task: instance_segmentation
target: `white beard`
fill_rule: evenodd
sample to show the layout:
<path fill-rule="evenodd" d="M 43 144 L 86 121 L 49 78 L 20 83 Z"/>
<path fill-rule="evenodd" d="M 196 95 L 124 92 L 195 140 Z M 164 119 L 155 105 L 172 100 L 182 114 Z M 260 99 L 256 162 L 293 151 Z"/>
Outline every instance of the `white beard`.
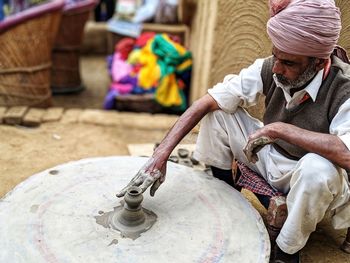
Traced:
<path fill-rule="evenodd" d="M 292 81 L 286 79 L 282 80 L 281 81 L 277 75 L 278 74 L 273 74 L 273 78 L 277 86 L 281 87 L 285 90 L 290 91 L 290 89 L 296 89 L 302 87 L 312 79 L 314 78 L 318 71 L 317 71 L 315 67 L 315 63 L 311 63 L 307 68 L 297 79 Z"/>

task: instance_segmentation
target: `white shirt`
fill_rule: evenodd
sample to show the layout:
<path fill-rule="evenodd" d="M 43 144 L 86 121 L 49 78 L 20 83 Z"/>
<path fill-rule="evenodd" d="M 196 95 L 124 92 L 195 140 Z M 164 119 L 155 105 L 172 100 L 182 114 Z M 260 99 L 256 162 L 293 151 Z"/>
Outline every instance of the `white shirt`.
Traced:
<path fill-rule="evenodd" d="M 222 110 L 229 113 L 234 113 L 239 105 L 246 108 L 256 104 L 260 96 L 263 96 L 263 85 L 261 77 L 261 72 L 264 59 L 257 59 L 252 65 L 244 69 L 237 75 L 231 74 L 226 76 L 223 82 L 217 84 L 212 88 L 207 91 L 214 99 Z M 331 122 L 329 130 L 329 133 L 338 136 L 350 150 L 350 99 L 347 99 L 340 107 L 337 113 Z M 288 90 L 283 90 L 284 95 L 287 102 L 286 107 L 290 108 L 296 105 L 296 104 L 307 92 L 314 102 L 322 82 L 323 74 L 323 70 L 321 70 L 305 89 L 297 92 L 291 97 Z"/>

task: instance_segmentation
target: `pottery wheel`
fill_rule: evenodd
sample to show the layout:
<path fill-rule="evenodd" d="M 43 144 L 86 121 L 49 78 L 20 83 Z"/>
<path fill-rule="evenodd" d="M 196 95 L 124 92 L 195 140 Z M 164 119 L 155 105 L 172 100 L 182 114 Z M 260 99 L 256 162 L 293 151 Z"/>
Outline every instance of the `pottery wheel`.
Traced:
<path fill-rule="evenodd" d="M 168 164 L 167 178 L 164 184 L 159 188 L 154 197 L 149 197 L 149 189 L 144 194 L 143 207 L 157 214 L 157 220 L 152 227 L 135 240 L 123 238 L 117 230 L 106 228 L 96 222 L 96 216 L 112 211 L 122 200 L 115 197 L 116 192 L 125 186 L 147 160 L 147 158 L 129 157 L 107 157 L 86 159 L 61 165 L 32 176 L 20 184 L 0 201 L 0 262 L 119 262 L 143 262 L 268 262 L 270 248 L 269 239 L 261 217 L 247 201 L 236 191 L 221 181 L 209 176 L 204 172 L 173 163 Z"/>

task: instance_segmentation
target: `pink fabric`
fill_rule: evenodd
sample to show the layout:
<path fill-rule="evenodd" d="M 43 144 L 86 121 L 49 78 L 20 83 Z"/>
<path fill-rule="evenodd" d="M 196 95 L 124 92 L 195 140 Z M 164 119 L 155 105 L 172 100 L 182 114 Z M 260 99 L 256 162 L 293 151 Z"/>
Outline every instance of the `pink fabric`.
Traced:
<path fill-rule="evenodd" d="M 121 54 L 117 52 L 117 53 L 114 54 L 113 59 L 111 70 L 111 74 L 113 81 L 114 82 L 118 82 L 123 78 L 131 73 L 132 67 L 125 61 L 121 58 Z"/>
<path fill-rule="evenodd" d="M 120 95 L 126 94 L 130 94 L 133 88 L 132 84 L 113 83 L 111 83 L 110 88 L 112 90 L 118 91 L 118 94 L 122 94 Z"/>
<path fill-rule="evenodd" d="M 337 43 L 340 33 L 341 27 L 340 12 L 333 0 L 270 0 L 270 9 L 271 17 L 267 24 L 267 31 L 270 38 L 275 47 L 282 51 L 290 54 L 301 55 L 320 58 L 328 58 L 333 51 Z"/>

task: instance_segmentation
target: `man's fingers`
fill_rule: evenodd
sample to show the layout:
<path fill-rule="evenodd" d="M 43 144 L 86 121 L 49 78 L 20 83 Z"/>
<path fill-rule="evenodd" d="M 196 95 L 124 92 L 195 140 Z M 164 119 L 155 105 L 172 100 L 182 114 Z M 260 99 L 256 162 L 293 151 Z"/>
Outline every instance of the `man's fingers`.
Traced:
<path fill-rule="evenodd" d="M 157 178 L 154 178 L 150 176 L 148 176 L 143 182 L 141 186 L 140 186 L 142 193 L 150 186 L 154 183 L 155 180 L 157 180 Z"/>
<path fill-rule="evenodd" d="M 143 183 L 140 187 L 143 193 L 149 186 L 150 186 L 156 182 L 159 181 L 159 184 L 157 188 L 153 191 L 153 195 L 151 194 L 153 196 L 156 189 L 157 189 L 162 182 L 161 183 L 161 178 L 164 178 L 163 174 L 158 170 L 153 170 L 152 173 L 147 174 L 146 178 Z M 156 186 L 158 184 L 157 182 Z"/>
<path fill-rule="evenodd" d="M 156 194 L 155 193 L 161 184 L 162 183 L 160 179 L 159 179 L 155 181 L 152 186 L 150 190 L 150 194 L 152 197 Z"/>
<path fill-rule="evenodd" d="M 257 138 L 249 141 L 243 150 L 249 162 L 253 162 L 254 163 L 258 161 L 258 157 L 257 154 L 264 146 L 273 142 L 274 141 L 270 138 L 266 136 L 262 136 L 262 137 Z"/>
<path fill-rule="evenodd" d="M 163 181 L 164 181 L 165 177 L 159 170 L 155 169 L 150 172 L 146 172 L 146 171 L 142 169 L 137 174 L 129 183 L 126 187 L 123 188 L 120 192 L 115 195 L 118 197 L 123 197 L 130 187 L 135 186 L 139 186 L 142 192 L 142 193 L 146 191 L 146 189 L 152 185 L 151 194 L 153 196 L 155 192 Z M 154 182 L 159 181 L 156 183 Z"/>
<path fill-rule="evenodd" d="M 244 149 L 243 150 L 244 153 L 249 162 L 256 163 L 258 160 L 257 152 L 262 149 L 262 146 L 253 145 L 255 144 L 252 142 L 248 142 L 248 143 Z"/>
<path fill-rule="evenodd" d="M 251 158 L 250 162 L 255 163 L 259 160 L 258 155 L 256 153 L 252 153 L 251 157 L 249 158 Z"/>
<path fill-rule="evenodd" d="M 246 157 L 249 162 L 252 162 L 252 147 L 251 142 L 248 142 L 244 149 L 243 150 L 244 153 Z"/>
<path fill-rule="evenodd" d="M 120 192 L 115 195 L 118 197 L 123 197 L 129 188 L 133 186 L 137 186 L 141 184 L 142 183 L 137 184 L 138 180 L 138 177 L 137 179 L 133 178 L 128 184 L 128 185 L 123 188 Z"/>
<path fill-rule="evenodd" d="M 115 195 L 118 197 L 119 198 L 124 196 L 128 188 L 128 186 L 124 188 L 123 189 Z"/>
<path fill-rule="evenodd" d="M 142 177 L 139 177 L 135 180 L 134 181 L 132 185 L 133 186 L 140 186 L 142 183 L 143 185 L 144 179 L 143 175 Z"/>
<path fill-rule="evenodd" d="M 134 182 L 134 177 L 128 184 L 128 185 L 123 188 L 123 189 L 119 191 L 120 192 L 116 194 L 117 198 L 118 196 L 119 198 L 124 196 L 129 187 L 133 186 Z"/>
<path fill-rule="evenodd" d="M 139 171 L 124 188 L 117 193 L 116 196 L 120 198 L 121 197 L 123 197 L 128 189 L 133 186 L 138 186 L 142 184 L 142 172 Z"/>

